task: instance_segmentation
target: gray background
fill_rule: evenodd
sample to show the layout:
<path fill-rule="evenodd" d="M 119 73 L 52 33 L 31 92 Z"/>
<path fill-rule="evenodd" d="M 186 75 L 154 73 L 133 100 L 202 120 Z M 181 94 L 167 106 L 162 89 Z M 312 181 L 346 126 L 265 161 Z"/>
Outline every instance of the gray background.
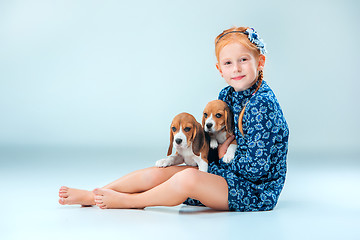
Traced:
<path fill-rule="evenodd" d="M 171 120 L 177 113 L 185 111 L 191 113 L 200 121 L 203 109 L 207 102 L 217 98 L 219 92 L 226 84 L 215 69 L 214 39 L 223 30 L 233 26 L 251 26 L 255 28 L 267 44 L 268 51 L 265 69 L 265 78 L 273 89 L 282 107 L 290 128 L 290 152 L 317 152 L 328 151 L 340 153 L 358 151 L 360 129 L 357 124 L 360 114 L 358 90 L 359 86 L 358 67 L 360 31 L 358 26 L 360 6 L 356 1 L 167 1 L 0 1 L 0 145 L 7 147 L 31 146 L 98 147 L 102 146 L 121 147 L 142 146 L 166 150 L 168 142 L 168 131 Z"/>
<path fill-rule="evenodd" d="M 110 1 L 0 0 L 0 169 L 1 197 L 0 239 L 144 239 L 304 239 L 359 239 L 360 207 L 360 150 L 358 121 L 360 114 L 358 89 L 360 85 L 359 80 L 360 5 L 358 1 L 143 1 Z M 175 207 L 154 207 L 143 210 L 101 210 L 96 207 L 62 206 L 58 204 L 58 190 L 62 185 L 89 190 L 102 186 L 132 171 L 151 166 L 167 153 L 170 121 L 178 112 L 191 112 L 200 122 L 203 109 L 207 102 L 217 98 L 219 92 L 226 84 L 215 68 L 214 39 L 220 32 L 234 25 L 254 27 L 267 44 L 268 51 L 265 68 L 265 78 L 277 96 L 290 127 L 290 143 L 286 184 L 274 211 L 251 213 L 215 212 L 205 208 L 193 208 L 183 205 Z"/>

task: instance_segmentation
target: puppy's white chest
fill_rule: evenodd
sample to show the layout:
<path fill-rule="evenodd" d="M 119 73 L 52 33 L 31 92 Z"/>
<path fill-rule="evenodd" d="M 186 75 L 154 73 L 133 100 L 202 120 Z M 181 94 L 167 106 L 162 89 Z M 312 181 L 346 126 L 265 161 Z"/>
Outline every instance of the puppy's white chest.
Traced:
<path fill-rule="evenodd" d="M 217 134 L 216 135 L 215 137 L 218 143 L 221 144 L 225 142 L 226 138 L 226 131 L 222 131 L 224 132 L 221 132 Z"/>
<path fill-rule="evenodd" d="M 194 157 L 196 157 L 193 152 L 192 149 L 191 145 L 190 147 L 189 147 L 185 149 L 177 149 L 178 152 L 184 159 L 185 164 L 191 166 L 197 166 L 197 164 L 194 159 Z"/>

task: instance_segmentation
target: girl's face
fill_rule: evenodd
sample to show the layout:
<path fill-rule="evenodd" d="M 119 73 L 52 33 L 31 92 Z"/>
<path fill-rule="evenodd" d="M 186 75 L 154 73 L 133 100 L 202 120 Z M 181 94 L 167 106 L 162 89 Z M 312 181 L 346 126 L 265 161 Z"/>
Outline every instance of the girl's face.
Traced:
<path fill-rule="evenodd" d="M 233 42 L 227 45 L 220 51 L 219 56 L 219 61 L 216 66 L 220 73 L 227 83 L 235 89 L 235 91 L 243 91 L 251 87 L 257 80 L 258 76 L 258 72 L 263 69 L 265 61 L 265 56 L 261 54 L 258 60 L 250 50 L 240 43 Z"/>

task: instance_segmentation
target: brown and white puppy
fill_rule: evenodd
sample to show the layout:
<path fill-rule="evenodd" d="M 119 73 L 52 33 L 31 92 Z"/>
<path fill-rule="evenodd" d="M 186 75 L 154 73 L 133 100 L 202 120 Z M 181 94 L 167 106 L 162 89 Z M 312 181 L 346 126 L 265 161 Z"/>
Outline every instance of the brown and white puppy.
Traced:
<path fill-rule="evenodd" d="M 164 167 L 176 165 L 183 163 L 192 166 L 198 166 L 199 170 L 207 172 L 208 166 L 208 160 L 207 160 L 209 148 L 209 143 L 205 138 L 205 134 L 201 124 L 197 122 L 195 118 L 191 114 L 185 113 L 181 113 L 175 116 L 171 124 L 170 131 L 170 143 L 167 155 L 168 157 L 164 159 L 158 160 L 155 165 L 158 167 Z M 175 155 L 170 156 L 172 153 L 173 146 L 175 146 L 176 151 Z"/>
<path fill-rule="evenodd" d="M 202 124 L 205 132 L 209 134 L 210 138 L 210 148 L 215 149 L 219 146 L 217 145 L 224 143 L 227 138 L 234 134 L 234 124 L 233 115 L 230 109 L 226 103 L 220 100 L 215 100 L 208 103 L 205 108 L 203 114 Z M 234 158 L 237 147 L 236 139 L 234 139 L 228 148 L 226 153 L 223 158 L 223 162 L 230 163 Z"/>

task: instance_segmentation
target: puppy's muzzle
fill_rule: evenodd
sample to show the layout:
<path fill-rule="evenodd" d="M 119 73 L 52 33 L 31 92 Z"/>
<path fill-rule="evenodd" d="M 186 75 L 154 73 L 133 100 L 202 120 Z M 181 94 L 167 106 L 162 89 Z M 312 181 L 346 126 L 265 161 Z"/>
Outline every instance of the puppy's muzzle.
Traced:
<path fill-rule="evenodd" d="M 179 145 L 181 144 L 183 140 L 179 138 L 177 138 L 176 140 L 175 138 L 175 143 Z"/>
<path fill-rule="evenodd" d="M 206 126 L 208 130 L 212 130 L 211 129 L 213 125 L 213 123 L 207 123 Z"/>

